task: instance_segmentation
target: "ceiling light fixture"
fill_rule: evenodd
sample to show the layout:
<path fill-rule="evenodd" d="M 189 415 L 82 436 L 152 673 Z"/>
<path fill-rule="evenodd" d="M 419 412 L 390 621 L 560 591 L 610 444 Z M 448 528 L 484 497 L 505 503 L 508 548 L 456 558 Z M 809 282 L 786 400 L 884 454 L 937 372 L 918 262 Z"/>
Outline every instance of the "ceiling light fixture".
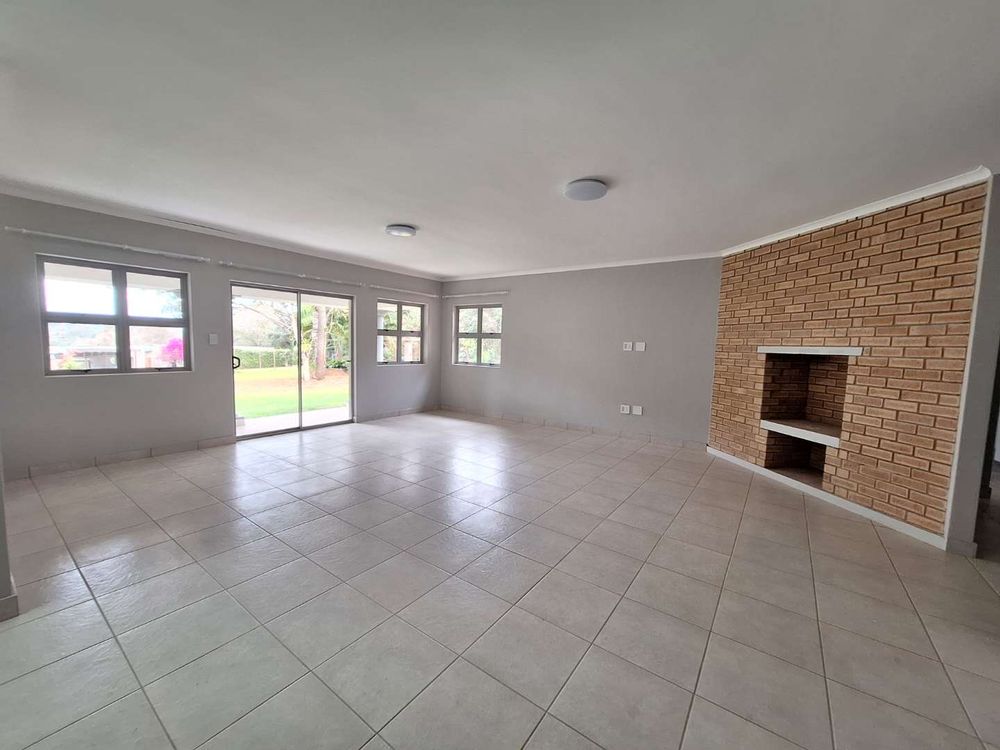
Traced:
<path fill-rule="evenodd" d="M 390 224 L 385 227 L 385 232 L 391 236 L 402 237 L 413 237 L 417 232 L 417 226 L 406 224 Z"/>
<path fill-rule="evenodd" d="M 570 200 L 581 201 L 587 201 L 596 200 L 602 198 L 607 194 L 608 186 L 604 181 L 596 179 L 589 178 L 575 180 L 567 184 L 564 190 L 564 196 Z"/>

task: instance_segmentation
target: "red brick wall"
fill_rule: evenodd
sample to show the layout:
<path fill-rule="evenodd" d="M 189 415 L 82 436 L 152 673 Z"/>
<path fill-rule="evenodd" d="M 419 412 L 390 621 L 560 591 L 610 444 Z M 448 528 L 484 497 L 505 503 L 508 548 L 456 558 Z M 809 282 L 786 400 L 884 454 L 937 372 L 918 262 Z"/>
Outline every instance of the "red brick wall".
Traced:
<path fill-rule="evenodd" d="M 765 356 L 756 352 L 757 345 L 861 346 L 864 353 L 847 359 L 840 449 L 827 448 L 823 488 L 838 496 L 935 533 L 943 533 L 984 214 L 986 183 L 928 198 L 726 257 L 723 267 L 709 443 L 713 448 L 762 466 L 767 458 L 766 431 L 759 428 L 765 377 Z"/>

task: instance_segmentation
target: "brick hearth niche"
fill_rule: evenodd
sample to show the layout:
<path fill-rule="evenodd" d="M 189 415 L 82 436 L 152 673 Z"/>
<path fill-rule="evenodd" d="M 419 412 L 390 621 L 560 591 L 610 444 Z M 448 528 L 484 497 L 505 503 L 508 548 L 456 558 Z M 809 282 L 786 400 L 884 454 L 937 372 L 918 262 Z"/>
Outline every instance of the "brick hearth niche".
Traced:
<path fill-rule="evenodd" d="M 717 451 L 936 535 L 944 533 L 984 219 L 986 182 L 930 197 L 728 256 L 723 263 L 709 447 Z"/>

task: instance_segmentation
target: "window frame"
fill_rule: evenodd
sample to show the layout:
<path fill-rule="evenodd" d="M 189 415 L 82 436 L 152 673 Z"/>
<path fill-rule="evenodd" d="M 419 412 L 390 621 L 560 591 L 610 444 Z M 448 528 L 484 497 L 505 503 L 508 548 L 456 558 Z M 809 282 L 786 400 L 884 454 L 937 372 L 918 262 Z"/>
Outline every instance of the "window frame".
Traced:
<path fill-rule="evenodd" d="M 396 361 L 378 361 L 378 347 L 376 353 L 376 364 L 380 366 L 413 365 L 422 365 L 426 363 L 425 341 L 424 334 L 427 323 L 426 304 L 380 298 L 376 302 L 376 312 L 379 305 L 392 305 L 396 306 L 397 330 L 376 328 L 376 337 L 396 337 Z M 404 337 L 415 337 L 420 339 L 420 360 L 402 361 L 402 341 Z M 401 328 L 403 320 L 402 307 L 418 307 L 420 311 L 420 331 L 405 330 Z"/>
<path fill-rule="evenodd" d="M 463 366 L 498 368 L 502 366 L 502 348 L 501 352 L 501 362 L 496 364 L 482 363 L 482 343 L 484 339 L 493 339 L 502 340 L 503 330 L 503 325 L 501 321 L 501 333 L 483 333 L 483 309 L 503 309 L 503 304 L 482 304 L 480 305 L 456 305 L 454 309 L 454 325 L 453 364 Z M 477 333 L 460 332 L 459 328 L 460 310 L 477 309 Z M 459 341 L 463 338 L 476 338 L 476 362 L 459 362 Z"/>
<path fill-rule="evenodd" d="M 192 372 L 191 317 L 188 273 L 78 258 L 38 254 L 36 257 L 42 334 L 44 375 L 49 376 L 101 375 L 141 373 Z M 45 263 L 76 266 L 111 271 L 115 311 L 111 314 L 48 312 L 45 291 Z M 68 323 L 114 325 L 116 334 L 116 367 L 84 370 L 53 370 L 50 365 L 51 361 L 49 334 L 49 323 Z M 181 315 L 178 319 L 128 315 L 127 290 L 127 273 L 174 278 L 180 281 Z M 184 367 L 132 368 L 131 363 L 130 326 L 182 328 L 184 341 Z"/>

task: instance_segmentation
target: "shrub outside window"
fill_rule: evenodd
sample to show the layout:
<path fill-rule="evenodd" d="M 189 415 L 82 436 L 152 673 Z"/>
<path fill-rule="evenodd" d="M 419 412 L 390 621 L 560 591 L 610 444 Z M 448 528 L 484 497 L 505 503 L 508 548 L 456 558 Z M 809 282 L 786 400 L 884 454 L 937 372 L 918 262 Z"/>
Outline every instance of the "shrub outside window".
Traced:
<path fill-rule="evenodd" d="M 454 364 L 496 367 L 501 365 L 502 305 L 485 305 L 483 306 L 456 306 L 455 311 L 455 328 L 456 332 L 454 358 Z"/>
<path fill-rule="evenodd" d="M 191 369 L 188 279 L 186 274 L 59 257 L 40 256 L 38 261 L 46 375 L 61 375 L 136 372 L 156 372 Z"/>
<path fill-rule="evenodd" d="M 377 364 L 422 364 L 424 355 L 423 338 L 425 305 L 383 300 L 377 300 Z"/>

